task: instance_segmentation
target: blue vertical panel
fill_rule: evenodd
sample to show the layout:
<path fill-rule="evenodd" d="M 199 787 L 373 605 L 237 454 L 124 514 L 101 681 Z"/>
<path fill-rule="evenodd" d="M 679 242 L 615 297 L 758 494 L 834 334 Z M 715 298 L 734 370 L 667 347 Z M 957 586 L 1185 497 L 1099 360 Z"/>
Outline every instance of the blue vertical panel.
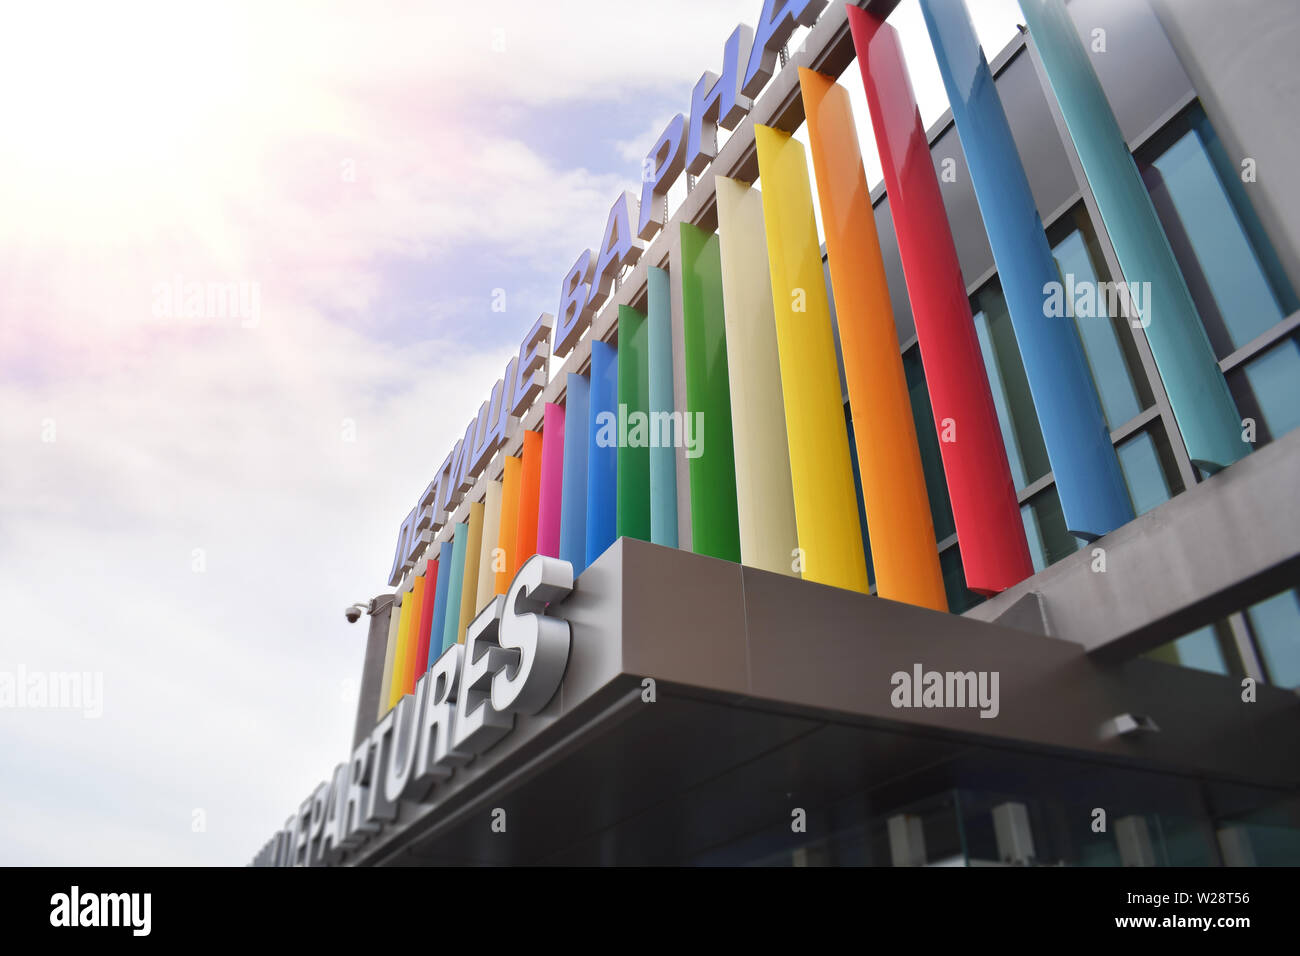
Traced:
<path fill-rule="evenodd" d="M 429 661 L 425 664 L 426 669 L 434 663 L 441 654 L 443 637 L 446 623 L 449 584 L 454 558 L 454 545 L 450 540 L 440 545 L 437 586 L 429 644 Z"/>
<path fill-rule="evenodd" d="M 1142 312 L 1146 336 L 1190 458 L 1211 473 L 1243 457 L 1251 447 L 1241 439 L 1240 418 L 1180 270 L 1128 147 L 1063 0 L 1018 0 L 1047 76 L 1125 279 L 1131 283 L 1150 282 L 1151 295 Z"/>
<path fill-rule="evenodd" d="M 618 423 L 617 364 L 617 348 L 601 341 L 593 341 L 591 358 L 587 458 L 586 566 L 591 564 L 616 540 Z"/>
<path fill-rule="evenodd" d="M 441 651 L 445 651 L 457 642 L 459 630 L 461 593 L 464 586 L 464 576 L 469 529 L 467 521 L 455 525 L 452 544 L 450 575 L 447 582 L 450 591 L 442 604 L 442 616 L 444 624 L 441 634 Z M 439 613 L 439 604 L 435 601 L 435 618 Z M 439 577 L 442 578 L 442 569 L 440 560 Z M 431 640 L 430 647 L 435 643 Z"/>
<path fill-rule="evenodd" d="M 1050 283 L 1061 282 L 1001 101 L 963 0 L 921 0 L 921 5 L 989 240 L 1068 528 L 1073 534 L 1094 539 L 1133 519 L 1133 512 L 1076 329 L 1069 317 L 1046 318 L 1044 297 Z"/>
<path fill-rule="evenodd" d="M 649 355 L 649 408 L 653 423 L 655 413 L 671 413 L 674 409 L 674 391 L 669 276 L 665 270 L 651 266 L 647 272 L 647 320 Z M 650 448 L 651 539 L 654 543 L 676 548 L 678 544 L 676 472 L 674 447 L 654 447 Z"/>
<path fill-rule="evenodd" d="M 566 387 L 565 417 L 560 542 L 559 557 L 571 563 L 576 577 L 586 568 L 586 525 L 589 428 L 589 407 L 590 383 L 586 376 L 568 372 Z"/>

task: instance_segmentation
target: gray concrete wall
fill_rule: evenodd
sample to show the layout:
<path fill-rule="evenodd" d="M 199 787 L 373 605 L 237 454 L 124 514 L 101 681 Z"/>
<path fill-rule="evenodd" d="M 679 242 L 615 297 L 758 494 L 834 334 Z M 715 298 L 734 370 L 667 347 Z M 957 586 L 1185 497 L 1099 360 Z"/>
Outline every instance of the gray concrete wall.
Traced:
<path fill-rule="evenodd" d="M 352 748 L 356 747 L 374 727 L 382 689 L 381 685 L 387 648 L 389 623 L 393 607 L 393 594 L 384 594 L 373 599 L 371 612 L 368 618 L 368 629 Z"/>

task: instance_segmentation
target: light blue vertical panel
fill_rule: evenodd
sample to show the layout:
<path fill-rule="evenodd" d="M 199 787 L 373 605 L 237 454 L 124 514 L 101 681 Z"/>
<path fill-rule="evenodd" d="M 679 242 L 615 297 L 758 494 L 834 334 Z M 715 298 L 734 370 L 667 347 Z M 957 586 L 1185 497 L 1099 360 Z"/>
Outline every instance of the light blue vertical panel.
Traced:
<path fill-rule="evenodd" d="M 1241 439 L 1241 420 L 1199 318 L 1192 298 L 1128 147 L 1063 0 L 1018 0 L 1054 95 L 1127 283 L 1149 283 L 1150 296 L 1140 304 L 1145 333 L 1190 458 L 1211 473 L 1243 457 L 1251 447 Z"/>
<path fill-rule="evenodd" d="M 651 266 L 647 273 L 647 322 L 649 354 L 649 406 L 652 424 L 657 413 L 670 414 L 674 409 L 674 389 L 669 276 L 665 270 Z M 651 444 L 650 458 L 651 539 L 654 543 L 676 548 L 678 544 L 675 448 L 670 446 Z"/>
<path fill-rule="evenodd" d="M 428 667 L 436 660 L 436 648 L 441 648 L 447 619 L 448 593 L 454 557 L 454 542 L 447 541 L 440 544 L 437 587 L 430 633 Z M 463 568 L 463 551 L 462 553 L 462 570 Z"/>
<path fill-rule="evenodd" d="M 1049 289 L 1062 283 L 994 81 L 963 0 L 921 0 L 921 5 L 992 250 L 1068 529 L 1073 533 L 1093 540 L 1133 519 L 1130 501 L 1076 330 L 1066 313 L 1049 318 L 1045 306 Z"/>
<path fill-rule="evenodd" d="M 467 544 L 469 533 L 468 524 L 463 522 L 455 525 L 453 535 L 450 572 L 448 578 L 449 591 L 443 611 L 444 625 L 441 634 L 441 647 L 443 651 L 456 644 L 459 630 L 461 593 L 463 589 Z M 438 575 L 442 576 L 441 562 Z M 438 608 L 435 604 L 435 615 Z"/>
<path fill-rule="evenodd" d="M 593 341 L 591 353 L 587 469 L 586 566 L 596 560 L 616 540 L 617 494 L 617 456 L 619 435 L 618 416 L 618 378 L 617 349 L 605 342 Z"/>
<path fill-rule="evenodd" d="M 589 425 L 589 406 L 590 384 L 586 376 L 568 372 L 566 386 L 565 418 L 560 543 L 560 558 L 572 564 L 576 576 L 586 568 L 586 532 Z"/>

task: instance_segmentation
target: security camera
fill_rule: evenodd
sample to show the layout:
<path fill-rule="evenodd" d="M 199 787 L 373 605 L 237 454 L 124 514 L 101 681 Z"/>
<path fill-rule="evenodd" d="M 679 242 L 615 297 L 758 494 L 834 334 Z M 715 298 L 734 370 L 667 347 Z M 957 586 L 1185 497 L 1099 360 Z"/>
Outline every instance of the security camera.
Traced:
<path fill-rule="evenodd" d="M 350 623 L 356 623 L 360 618 L 362 613 L 367 609 L 365 604 L 355 603 L 345 609 L 345 614 L 346 620 Z"/>

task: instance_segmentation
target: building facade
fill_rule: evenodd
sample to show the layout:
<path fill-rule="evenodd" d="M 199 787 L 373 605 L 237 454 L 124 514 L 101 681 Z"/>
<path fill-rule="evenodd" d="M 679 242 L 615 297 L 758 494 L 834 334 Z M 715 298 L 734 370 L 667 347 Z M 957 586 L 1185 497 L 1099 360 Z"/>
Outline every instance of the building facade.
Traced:
<path fill-rule="evenodd" d="M 1298 79 L 1285 40 L 1300 35 L 1300 13 L 1287 0 L 1252 0 L 1225 11 L 1209 0 L 1022 0 L 1022 34 L 986 63 L 962 0 L 920 0 L 952 110 L 923 130 L 887 0 L 840 4 L 769 0 L 723 44 L 721 72 L 705 74 L 646 160 L 643 184 L 615 201 L 605 233 L 562 280 L 557 312 L 542 316 L 403 524 L 385 594 L 373 600 L 353 750 L 257 855 L 258 864 L 1270 865 L 1300 863 L 1300 516 L 1294 493 L 1300 471 L 1300 193 L 1289 170 Z M 885 182 L 868 191 L 861 143 L 877 150 Z M 866 93 L 868 116 L 849 109 L 849 84 Z M 668 189 L 684 178 L 690 191 L 669 211 Z"/>

